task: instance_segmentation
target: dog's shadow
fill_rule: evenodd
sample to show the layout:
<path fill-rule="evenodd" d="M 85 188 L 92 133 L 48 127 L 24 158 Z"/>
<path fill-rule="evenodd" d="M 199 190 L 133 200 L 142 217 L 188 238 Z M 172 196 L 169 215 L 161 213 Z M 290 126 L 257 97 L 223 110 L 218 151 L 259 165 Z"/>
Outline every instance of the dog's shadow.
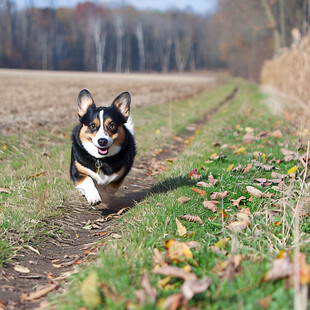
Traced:
<path fill-rule="evenodd" d="M 125 184 L 124 188 L 121 188 L 115 195 L 108 194 L 104 192 L 100 192 L 103 201 L 98 207 L 101 211 L 103 215 L 107 215 L 118 212 L 120 210 L 126 207 L 132 208 L 137 204 L 143 200 L 148 196 L 155 194 L 164 193 L 186 185 L 194 185 L 195 181 L 188 179 L 188 176 L 180 176 L 178 177 L 170 178 L 157 182 L 154 186 L 144 188 L 140 190 L 132 190 L 132 186 Z"/>

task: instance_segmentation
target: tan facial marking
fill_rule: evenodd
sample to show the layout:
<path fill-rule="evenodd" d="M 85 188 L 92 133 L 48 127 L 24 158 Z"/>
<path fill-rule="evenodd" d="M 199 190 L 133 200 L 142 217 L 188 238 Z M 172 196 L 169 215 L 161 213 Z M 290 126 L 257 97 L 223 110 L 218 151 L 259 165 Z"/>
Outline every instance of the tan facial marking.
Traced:
<path fill-rule="evenodd" d="M 113 133 L 109 131 L 108 126 L 112 121 L 112 119 L 111 118 L 107 118 L 104 123 L 104 125 L 106 129 L 107 132 L 111 138 L 115 141 L 116 141 L 116 140 L 119 136 L 123 130 L 122 126 L 119 126 L 117 132 L 113 134 Z"/>
<path fill-rule="evenodd" d="M 100 126 L 100 122 L 98 118 L 96 118 L 93 120 L 93 124 L 94 122 L 98 128 Z"/>
<path fill-rule="evenodd" d="M 118 130 L 117 135 L 114 141 L 115 144 L 121 146 L 124 142 L 126 137 L 124 128 L 122 127 L 124 126 L 119 126 Z"/>
<path fill-rule="evenodd" d="M 79 134 L 81 142 L 83 143 L 87 141 L 92 141 L 92 138 L 95 136 L 96 132 L 90 132 L 89 128 L 87 127 L 89 126 L 87 126 L 83 124 L 83 125 L 80 131 L 80 134 Z"/>

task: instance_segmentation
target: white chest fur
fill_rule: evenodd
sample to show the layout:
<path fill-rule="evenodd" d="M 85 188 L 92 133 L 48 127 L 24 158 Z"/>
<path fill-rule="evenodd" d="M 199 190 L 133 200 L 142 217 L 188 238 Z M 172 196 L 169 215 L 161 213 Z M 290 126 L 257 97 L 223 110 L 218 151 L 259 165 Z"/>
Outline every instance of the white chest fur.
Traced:
<path fill-rule="evenodd" d="M 100 170 L 99 174 L 87 168 L 84 168 L 87 173 L 92 179 L 96 181 L 98 185 L 106 185 L 112 182 L 117 179 L 120 174 L 120 172 L 111 174 L 112 175 L 106 175 Z"/>

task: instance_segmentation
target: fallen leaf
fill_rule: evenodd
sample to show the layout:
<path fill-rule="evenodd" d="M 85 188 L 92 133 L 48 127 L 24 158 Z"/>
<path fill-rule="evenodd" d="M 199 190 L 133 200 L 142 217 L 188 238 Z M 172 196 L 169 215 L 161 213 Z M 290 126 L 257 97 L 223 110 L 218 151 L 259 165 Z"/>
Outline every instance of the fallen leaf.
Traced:
<path fill-rule="evenodd" d="M 231 164 L 231 166 L 230 164 L 226 170 L 226 173 L 231 171 L 233 169 L 234 165 L 235 164 Z"/>
<path fill-rule="evenodd" d="M 201 225 L 203 225 L 202 219 L 198 216 L 187 214 L 183 215 L 180 218 L 183 220 L 192 222 L 197 223 Z"/>
<path fill-rule="evenodd" d="M 268 197 L 269 197 L 272 195 L 268 193 L 264 193 L 252 186 L 247 186 L 246 188 L 248 192 L 248 193 L 257 198 Z"/>
<path fill-rule="evenodd" d="M 201 187 L 210 187 L 211 185 L 205 182 L 201 181 L 199 182 L 198 183 L 197 181 L 196 186 Z"/>
<path fill-rule="evenodd" d="M 254 165 L 251 163 L 249 164 L 248 164 L 242 169 L 242 173 L 248 173 L 252 167 Z"/>
<path fill-rule="evenodd" d="M 144 273 L 141 277 L 141 284 L 142 288 L 143 288 L 150 299 L 151 301 L 155 301 L 157 294 L 156 290 L 155 289 L 151 287 L 149 280 L 146 274 Z"/>
<path fill-rule="evenodd" d="M 47 172 L 45 171 L 40 171 L 42 172 L 35 173 L 29 176 L 29 178 L 37 178 L 47 175 Z"/>
<path fill-rule="evenodd" d="M 222 210 L 219 211 L 219 217 L 223 219 L 226 218 L 230 217 L 229 216 L 228 212 L 222 209 Z"/>
<path fill-rule="evenodd" d="M 244 256 L 240 254 L 235 254 L 237 255 L 229 255 L 228 260 L 224 261 L 217 261 L 216 264 L 212 270 L 215 273 L 221 278 L 225 278 L 229 280 L 231 279 L 234 274 L 238 273 L 239 269 L 240 266 L 244 258 Z"/>
<path fill-rule="evenodd" d="M 188 175 L 188 178 L 191 179 L 200 179 L 201 177 L 201 176 L 197 171 L 197 169 L 193 169 L 195 170 L 190 171 Z"/>
<path fill-rule="evenodd" d="M 205 276 L 204 278 L 200 280 L 198 279 L 190 280 L 186 280 L 183 284 L 181 288 L 181 291 L 186 300 L 191 300 L 194 296 L 196 294 L 202 293 L 206 291 L 208 289 L 212 282 L 212 279 L 209 277 Z"/>
<path fill-rule="evenodd" d="M 212 211 L 212 212 L 217 213 L 218 211 L 217 203 L 219 202 L 215 201 L 217 202 L 205 200 L 203 202 L 204 209 L 205 208 Z"/>
<path fill-rule="evenodd" d="M 167 265 L 167 264 L 164 259 L 160 251 L 156 248 L 153 249 L 154 255 L 153 259 L 155 264 L 161 266 L 159 267 L 163 267 Z"/>
<path fill-rule="evenodd" d="M 233 221 L 235 222 L 231 222 L 227 227 L 229 229 L 234 232 L 240 231 L 246 229 L 250 224 L 250 222 L 242 221 Z"/>
<path fill-rule="evenodd" d="M 262 131 L 264 132 L 260 132 L 257 136 L 260 138 L 267 138 L 269 136 L 269 132 L 267 131 Z"/>
<path fill-rule="evenodd" d="M 45 296 L 50 292 L 57 288 L 58 284 L 59 283 L 55 283 L 55 284 L 50 285 L 46 287 L 40 289 L 29 294 L 22 294 L 20 298 L 24 301 L 32 301 L 38 299 Z"/>
<path fill-rule="evenodd" d="M 241 164 L 239 163 L 236 167 L 232 169 L 232 172 L 239 172 L 242 168 Z"/>
<path fill-rule="evenodd" d="M 233 154 L 236 155 L 245 154 L 246 152 L 246 148 L 245 147 L 241 147 L 239 148 L 236 150 L 235 150 Z"/>
<path fill-rule="evenodd" d="M 214 185 L 214 186 L 218 183 L 218 179 L 217 181 L 213 176 L 211 172 L 210 173 L 208 177 L 209 184 Z"/>
<path fill-rule="evenodd" d="M 99 285 L 96 271 L 92 271 L 83 281 L 80 288 L 80 291 L 82 298 L 87 305 L 87 306 L 95 308 L 95 307 L 99 306 L 101 302 L 101 298 L 99 290 Z"/>
<path fill-rule="evenodd" d="M 299 253 L 298 258 L 299 268 L 299 272 L 300 284 L 306 284 L 310 283 L 310 266 L 307 262 L 306 255 L 305 253 Z"/>
<path fill-rule="evenodd" d="M 187 243 L 175 241 L 168 249 L 167 254 L 169 261 L 174 262 L 182 262 L 193 258 L 193 255 L 190 248 Z"/>
<path fill-rule="evenodd" d="M 67 267 L 72 265 L 75 264 L 78 259 L 79 258 L 75 258 L 74 260 L 69 261 L 58 264 L 54 264 L 53 262 L 53 267 L 58 269 Z"/>
<path fill-rule="evenodd" d="M 287 173 L 288 175 L 292 173 L 296 173 L 298 169 L 298 167 L 297 166 L 293 166 L 293 167 L 289 169 Z"/>
<path fill-rule="evenodd" d="M 271 137 L 272 136 L 275 138 L 281 138 L 282 137 L 282 133 L 280 129 L 278 129 L 274 131 L 271 133 Z"/>
<path fill-rule="evenodd" d="M 253 133 L 254 132 L 254 128 L 250 127 L 245 127 L 245 131 L 248 133 Z"/>
<path fill-rule="evenodd" d="M 183 197 L 178 198 L 177 201 L 182 204 L 187 202 L 190 201 L 190 198 L 182 196 Z"/>
<path fill-rule="evenodd" d="M 258 151 L 254 151 L 256 152 L 253 152 L 253 158 L 255 159 L 259 159 L 257 158 L 265 160 L 266 156 L 266 154 Z"/>
<path fill-rule="evenodd" d="M 176 219 L 177 231 L 178 235 L 180 236 L 184 236 L 187 232 L 187 230 L 180 221 L 176 218 L 175 221 Z"/>
<path fill-rule="evenodd" d="M 189 241 L 185 243 L 187 244 L 185 245 L 188 245 L 190 249 L 195 249 L 200 250 L 201 248 L 201 246 L 199 242 L 197 241 Z"/>
<path fill-rule="evenodd" d="M 181 305 L 182 307 L 183 299 L 183 295 L 180 293 L 174 293 L 176 294 L 169 295 L 166 299 L 163 304 L 163 309 L 171 310 L 175 310 L 180 309 Z"/>
<path fill-rule="evenodd" d="M 283 148 L 281 148 L 281 152 L 282 152 L 284 156 L 291 155 L 296 156 L 294 157 L 298 157 L 298 153 L 294 151 Z"/>
<path fill-rule="evenodd" d="M 251 221 L 249 217 L 250 215 L 252 218 L 252 214 L 249 215 L 249 214 L 245 212 L 241 213 L 243 212 L 237 212 L 235 215 L 238 221 L 242 221 L 250 224 Z"/>
<path fill-rule="evenodd" d="M 12 192 L 10 190 L 6 188 L 1 188 L 0 186 L 0 193 L 10 194 Z"/>
<path fill-rule="evenodd" d="M 214 244 L 215 246 L 221 249 L 225 249 L 226 246 L 230 239 L 231 238 L 224 238 L 218 241 L 218 242 Z"/>
<path fill-rule="evenodd" d="M 246 197 L 242 196 L 237 199 L 233 201 L 232 206 L 237 206 L 235 207 L 239 208 L 239 206 L 242 200 L 246 200 Z"/>
<path fill-rule="evenodd" d="M 258 301 L 259 304 L 263 310 L 267 310 L 269 308 L 270 304 L 270 303 L 272 300 L 272 296 L 269 295 L 265 297 L 266 298 L 260 299 Z"/>
<path fill-rule="evenodd" d="M 160 279 L 158 282 L 159 285 L 163 288 L 165 288 L 166 285 L 169 284 L 170 280 L 171 282 L 171 277 L 165 277 L 164 279 Z"/>
<path fill-rule="evenodd" d="M 216 153 L 211 154 L 211 156 L 209 157 L 211 160 L 215 160 L 219 159 L 219 155 L 215 152 Z"/>
<path fill-rule="evenodd" d="M 258 141 L 260 138 L 256 136 L 255 136 L 251 133 L 246 133 L 243 138 L 243 144 L 246 144 L 251 143 L 255 141 Z"/>
<path fill-rule="evenodd" d="M 200 189 L 194 188 L 190 188 L 190 190 L 191 190 L 202 196 L 205 196 L 207 194 L 206 191 Z"/>
<path fill-rule="evenodd" d="M 272 165 L 265 165 L 261 164 L 258 166 L 266 171 L 270 171 L 274 169 L 275 167 Z"/>
<path fill-rule="evenodd" d="M 141 289 L 134 291 L 134 295 L 138 304 L 141 305 L 145 304 L 146 302 L 146 294 L 145 290 Z M 131 308 L 129 307 L 128 307 L 129 309 Z"/>
<path fill-rule="evenodd" d="M 288 254 L 285 252 L 283 256 L 283 257 L 275 259 L 272 263 L 272 267 L 271 268 L 264 276 L 261 281 L 262 282 L 267 282 L 282 279 L 291 275 L 292 275 L 293 271 L 293 264 Z"/>
<path fill-rule="evenodd" d="M 249 207 L 245 208 L 241 208 L 237 213 L 238 214 L 247 214 L 249 216 L 253 216 L 251 212 L 250 211 Z"/>
<path fill-rule="evenodd" d="M 211 144 L 215 147 L 221 147 L 221 143 L 219 142 L 214 142 Z"/>
<path fill-rule="evenodd" d="M 31 270 L 27 267 L 26 267 L 19 265 L 15 265 L 14 268 L 14 270 L 20 273 L 29 273 L 30 271 Z"/>
<path fill-rule="evenodd" d="M 211 199 L 214 200 L 222 200 L 226 198 L 229 194 L 231 192 L 227 191 L 223 191 L 225 192 L 215 192 L 210 195 Z"/>
<path fill-rule="evenodd" d="M 155 274 L 161 274 L 166 276 L 179 278 L 185 280 L 193 280 L 197 279 L 197 277 L 194 273 L 185 271 L 181 268 L 174 266 L 167 266 L 163 267 L 157 268 L 152 271 Z"/>
<path fill-rule="evenodd" d="M 129 207 L 125 207 L 123 208 L 116 213 L 117 215 L 121 215 L 125 213 L 131 209 Z"/>
<path fill-rule="evenodd" d="M 273 171 L 271 174 L 271 177 L 277 179 L 284 179 L 288 176 L 285 174 L 281 174 Z"/>

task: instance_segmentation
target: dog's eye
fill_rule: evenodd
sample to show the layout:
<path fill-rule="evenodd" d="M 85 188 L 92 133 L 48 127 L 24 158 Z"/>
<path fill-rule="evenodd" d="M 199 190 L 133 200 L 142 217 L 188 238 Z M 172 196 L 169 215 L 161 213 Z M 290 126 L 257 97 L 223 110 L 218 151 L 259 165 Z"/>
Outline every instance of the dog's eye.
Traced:
<path fill-rule="evenodd" d="M 97 127 L 95 123 L 92 123 L 88 126 L 92 129 L 96 129 Z"/>
<path fill-rule="evenodd" d="M 116 130 L 117 127 L 115 123 L 111 122 L 108 127 L 110 128 L 108 129 L 112 131 Z"/>

